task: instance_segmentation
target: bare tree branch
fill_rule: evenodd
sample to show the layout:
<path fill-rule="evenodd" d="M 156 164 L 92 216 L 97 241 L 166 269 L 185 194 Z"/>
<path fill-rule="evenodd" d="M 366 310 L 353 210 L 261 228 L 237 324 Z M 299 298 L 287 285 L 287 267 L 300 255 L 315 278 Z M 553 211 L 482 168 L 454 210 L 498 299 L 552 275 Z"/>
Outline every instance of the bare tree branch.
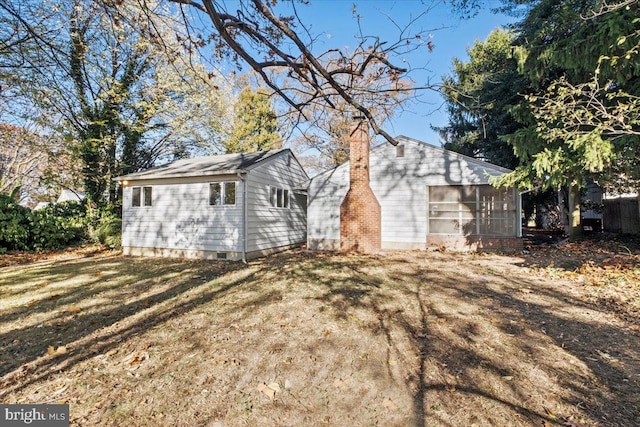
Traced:
<path fill-rule="evenodd" d="M 258 0 L 241 0 L 235 3 L 237 10 L 232 11 L 226 3 L 213 0 L 192 1 L 188 0 L 168 0 L 183 7 L 191 7 L 195 10 L 206 13 L 216 31 L 211 37 L 216 40 L 216 52 L 236 56 L 251 67 L 271 91 L 297 112 L 297 116 L 305 120 L 312 119 L 308 112 L 311 107 L 321 105 L 334 110 L 342 101 L 348 108 L 350 114 L 364 115 L 374 132 L 395 145 L 394 139 L 379 125 L 385 120 L 374 113 L 377 101 L 374 95 L 380 95 L 380 102 L 384 102 L 392 92 L 404 93 L 405 99 L 415 91 L 408 79 L 409 68 L 395 64 L 393 58 L 423 46 L 431 50 L 433 46 L 423 31 L 411 35 L 407 28 L 393 23 L 399 31 L 399 37 L 395 42 L 383 41 L 374 36 L 366 36 L 360 31 L 359 42 L 352 52 L 335 49 L 330 49 L 317 53 L 313 51 L 316 38 L 300 19 L 297 3 L 307 4 L 300 0 L 284 0 L 277 2 Z M 291 16 L 280 16 L 276 11 L 278 7 L 284 10 L 291 10 Z M 409 25 L 415 24 L 429 9 L 411 19 Z M 384 84 L 371 89 L 371 81 L 376 79 Z M 289 80 L 292 84 L 284 84 L 284 80 Z"/>
<path fill-rule="evenodd" d="M 593 19 L 606 14 L 631 5 L 638 2 L 638 0 L 623 0 L 613 3 L 609 3 L 605 1 L 602 2 L 599 9 L 591 11 L 591 13 L 587 16 L 582 16 L 583 19 Z"/>

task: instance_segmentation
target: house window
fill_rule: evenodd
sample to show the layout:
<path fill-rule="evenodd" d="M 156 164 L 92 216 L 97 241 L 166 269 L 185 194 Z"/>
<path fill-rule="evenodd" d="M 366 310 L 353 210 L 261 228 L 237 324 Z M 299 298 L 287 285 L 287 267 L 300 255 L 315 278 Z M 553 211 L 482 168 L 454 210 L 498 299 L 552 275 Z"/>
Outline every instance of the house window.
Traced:
<path fill-rule="evenodd" d="M 152 187 L 132 187 L 132 207 L 148 206 L 152 206 Z"/>
<path fill-rule="evenodd" d="M 401 158 L 404 157 L 404 145 L 397 145 L 396 148 L 396 156 L 397 158 Z"/>
<path fill-rule="evenodd" d="M 209 204 L 216 206 L 232 206 L 236 204 L 236 182 L 231 181 L 229 182 L 222 182 L 210 183 L 209 188 Z"/>
<path fill-rule="evenodd" d="M 512 189 L 497 189 L 487 185 L 478 186 L 433 186 L 428 189 L 429 197 L 429 234 L 481 235 L 486 236 L 516 236 L 516 199 Z"/>
<path fill-rule="evenodd" d="M 143 202 L 144 206 L 152 206 L 152 187 L 143 187 Z"/>
<path fill-rule="evenodd" d="M 270 204 L 272 207 L 283 208 L 290 208 L 290 190 L 271 186 L 269 192 L 270 200 Z"/>
<path fill-rule="evenodd" d="M 132 205 L 133 207 L 137 207 L 141 206 L 141 187 L 133 187 L 132 190 Z"/>

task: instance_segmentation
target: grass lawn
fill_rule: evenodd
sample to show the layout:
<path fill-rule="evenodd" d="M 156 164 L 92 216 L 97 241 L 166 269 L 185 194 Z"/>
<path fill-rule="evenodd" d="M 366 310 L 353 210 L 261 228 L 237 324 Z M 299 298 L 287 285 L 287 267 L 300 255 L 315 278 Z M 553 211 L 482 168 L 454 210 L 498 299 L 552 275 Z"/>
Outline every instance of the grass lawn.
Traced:
<path fill-rule="evenodd" d="M 640 256 L 638 250 L 614 243 L 603 246 L 587 242 L 554 248 L 534 248 L 529 255 L 513 256 L 428 252 L 400 252 L 369 256 L 288 252 L 248 263 L 132 258 L 87 249 L 42 257 L 20 264 L 9 256 L 0 257 L 0 403 L 69 403 L 73 426 L 574 426 L 640 426 Z"/>

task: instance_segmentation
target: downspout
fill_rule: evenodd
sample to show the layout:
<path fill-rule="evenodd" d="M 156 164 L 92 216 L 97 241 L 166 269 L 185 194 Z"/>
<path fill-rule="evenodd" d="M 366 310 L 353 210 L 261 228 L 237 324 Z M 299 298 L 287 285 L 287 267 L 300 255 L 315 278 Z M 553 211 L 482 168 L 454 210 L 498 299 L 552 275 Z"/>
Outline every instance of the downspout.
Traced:
<path fill-rule="evenodd" d="M 247 265 L 247 260 L 246 256 L 247 250 L 247 239 L 248 219 L 247 210 L 248 212 L 247 203 L 247 183 L 246 176 L 247 172 L 244 172 L 244 177 L 242 173 L 238 172 L 237 174 L 239 178 L 242 182 L 243 194 L 242 222 L 243 226 L 242 235 L 242 262 Z"/>

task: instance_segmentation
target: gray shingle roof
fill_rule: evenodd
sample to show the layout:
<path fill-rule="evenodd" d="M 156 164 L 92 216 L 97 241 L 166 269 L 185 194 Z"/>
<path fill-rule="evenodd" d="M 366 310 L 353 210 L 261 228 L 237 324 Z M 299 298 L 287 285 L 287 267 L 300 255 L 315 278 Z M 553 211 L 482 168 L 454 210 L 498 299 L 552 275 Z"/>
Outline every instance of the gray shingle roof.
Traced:
<path fill-rule="evenodd" d="M 264 161 L 278 154 L 287 151 L 291 151 L 288 149 L 275 150 L 250 153 L 244 153 L 199 157 L 180 160 L 161 166 L 142 171 L 113 178 L 118 181 L 127 180 L 155 179 L 221 175 L 237 173 L 247 171 L 259 163 Z"/>

